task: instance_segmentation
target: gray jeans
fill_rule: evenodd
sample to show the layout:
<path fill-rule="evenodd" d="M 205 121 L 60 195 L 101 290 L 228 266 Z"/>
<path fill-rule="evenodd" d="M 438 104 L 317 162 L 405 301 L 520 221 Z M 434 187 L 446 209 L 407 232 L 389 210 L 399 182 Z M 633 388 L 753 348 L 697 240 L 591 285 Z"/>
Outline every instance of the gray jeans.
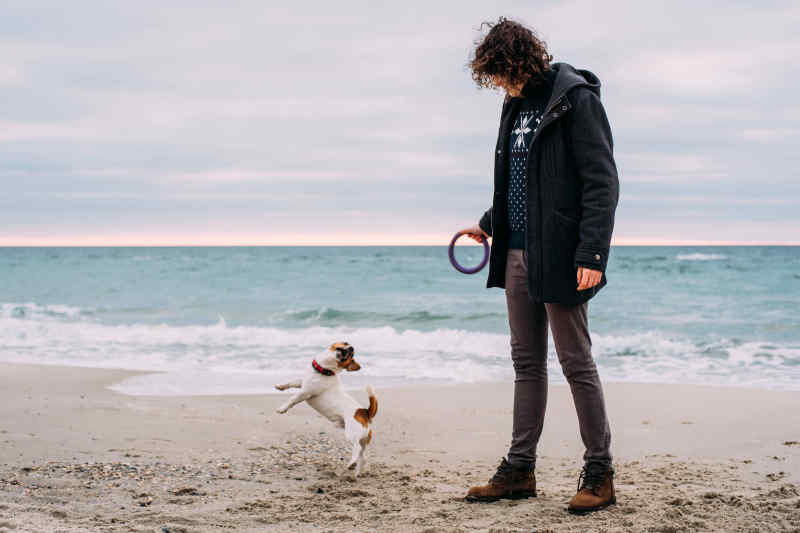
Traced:
<path fill-rule="evenodd" d="M 591 340 L 588 328 L 588 303 L 577 305 L 565 305 L 554 303 L 532 303 L 528 297 L 527 268 L 523 250 L 512 249 L 508 252 L 506 272 L 506 293 L 510 330 L 512 359 L 515 371 L 515 380 L 512 441 L 508 454 L 508 462 L 535 464 L 537 446 L 542 430 L 546 406 L 548 381 L 547 376 L 548 322 L 552 333 L 557 354 L 564 374 L 570 386 L 579 421 L 581 437 L 585 447 L 584 461 L 610 464 L 612 459 L 610 448 L 610 429 L 606 414 L 604 397 L 597 369 L 591 354 Z"/>

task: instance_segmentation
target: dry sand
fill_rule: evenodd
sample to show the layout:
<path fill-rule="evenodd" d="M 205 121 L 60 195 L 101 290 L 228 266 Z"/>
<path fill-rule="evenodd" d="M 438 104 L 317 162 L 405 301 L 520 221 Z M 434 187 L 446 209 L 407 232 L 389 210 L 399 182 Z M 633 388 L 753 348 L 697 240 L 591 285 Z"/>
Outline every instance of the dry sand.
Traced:
<path fill-rule="evenodd" d="M 380 402 L 369 466 L 358 481 L 342 471 L 348 451 L 340 431 L 303 404 L 283 416 L 273 413 L 283 395 L 195 397 L 130 397 L 111 392 L 106 387 L 135 373 L 125 371 L 8 364 L 0 364 L 0 532 L 237 532 L 412 531 L 416 532 L 709 531 L 800 531 L 800 393 L 674 385 L 606 384 L 606 392 L 612 427 L 619 504 L 582 518 L 567 514 L 564 506 L 575 490 L 582 451 L 569 392 L 565 386 L 552 386 L 537 472 L 540 493 L 537 499 L 468 505 L 461 498 L 469 485 L 486 481 L 509 445 L 511 383 L 378 390 Z"/>

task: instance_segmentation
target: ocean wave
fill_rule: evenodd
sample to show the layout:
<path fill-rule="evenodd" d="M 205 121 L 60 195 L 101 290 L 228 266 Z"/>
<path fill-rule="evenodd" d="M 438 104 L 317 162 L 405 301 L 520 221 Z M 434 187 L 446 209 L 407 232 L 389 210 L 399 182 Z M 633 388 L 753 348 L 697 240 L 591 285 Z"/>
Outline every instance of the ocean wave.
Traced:
<path fill-rule="evenodd" d="M 401 324 L 422 325 L 457 319 L 468 320 L 502 316 L 496 313 L 473 313 L 462 316 L 456 314 L 438 313 L 425 310 L 398 312 L 387 312 L 348 310 L 325 306 L 313 309 L 289 310 L 264 315 L 264 320 L 271 324 L 293 326 L 309 326 L 314 325 L 329 326 L 353 324 Z M 73 320 L 84 318 L 95 318 L 104 314 L 138 314 L 141 318 L 159 314 L 164 309 L 150 306 L 127 306 L 111 308 L 101 307 L 83 308 L 59 304 L 15 303 L 0 303 L 0 317 L 32 320 L 55 319 Z"/>
<path fill-rule="evenodd" d="M 28 305 L 28 309 L 45 309 L 45 314 L 37 320 L 19 319 L 5 309 L 0 319 L 0 359 L 5 361 L 150 370 L 170 373 L 175 392 L 194 390 L 190 376 L 198 372 L 214 375 L 251 374 L 260 385 L 258 392 L 267 392 L 276 377 L 303 373 L 312 358 L 324 353 L 331 343 L 344 340 L 354 345 L 365 377 L 381 383 L 462 382 L 509 380 L 513 375 L 507 334 L 445 328 L 426 331 L 388 327 L 316 326 L 294 329 L 257 326 L 228 326 L 222 317 L 214 326 L 184 326 L 136 324 L 109 325 L 89 320 L 66 320 L 52 309 L 53 316 L 46 315 L 47 306 Z M 734 339 L 711 339 L 700 342 L 652 331 L 625 335 L 593 335 L 593 352 L 603 377 L 612 380 L 746 385 L 770 388 L 800 389 L 800 345 L 741 341 Z M 550 373 L 555 380 L 563 380 L 552 343 L 550 347 Z M 220 387 L 229 393 L 243 392 L 234 379 L 226 389 L 223 378 Z M 65 308 L 69 315 L 82 312 L 76 308 Z M 155 386 L 147 394 L 157 394 Z"/>
<path fill-rule="evenodd" d="M 46 305 L 41 305 L 31 302 L 26 303 L 0 303 L 0 318 L 14 318 L 19 319 L 23 318 L 34 319 L 61 318 L 62 319 L 74 319 L 84 315 L 92 314 L 95 309 L 86 309 L 65 305 L 54 304 Z"/>
<path fill-rule="evenodd" d="M 279 319 L 309 323 L 315 323 L 338 322 L 343 323 L 363 321 L 369 321 L 389 324 L 398 322 L 417 323 L 427 323 L 452 319 L 457 317 L 454 315 L 441 313 L 441 314 L 432 313 L 428 311 L 411 311 L 403 313 L 391 313 L 367 311 L 358 311 L 344 310 L 327 307 L 317 309 L 301 310 L 293 310 L 278 314 Z"/>
<path fill-rule="evenodd" d="M 179 371 L 193 369 L 221 371 L 259 371 L 268 373 L 273 369 L 302 371 L 312 358 L 326 351 L 332 342 L 344 340 L 356 346 L 358 357 L 367 359 L 379 375 L 439 379 L 445 376 L 440 367 L 442 363 L 464 359 L 450 377 L 458 381 L 473 381 L 506 356 L 502 347 L 508 343 L 502 335 L 442 329 L 431 332 L 412 330 L 401 331 L 391 327 L 363 328 L 318 326 L 296 329 L 244 326 L 228 327 L 223 319 L 211 326 L 128 325 L 107 325 L 94 322 L 35 321 L 0 318 L 0 359 L 8 361 L 153 370 Z"/>
<path fill-rule="evenodd" d="M 679 254 L 676 256 L 676 260 L 681 261 L 707 261 L 724 260 L 728 259 L 728 256 L 721 254 L 712 253 L 708 254 L 704 253 L 691 253 L 689 254 Z"/>

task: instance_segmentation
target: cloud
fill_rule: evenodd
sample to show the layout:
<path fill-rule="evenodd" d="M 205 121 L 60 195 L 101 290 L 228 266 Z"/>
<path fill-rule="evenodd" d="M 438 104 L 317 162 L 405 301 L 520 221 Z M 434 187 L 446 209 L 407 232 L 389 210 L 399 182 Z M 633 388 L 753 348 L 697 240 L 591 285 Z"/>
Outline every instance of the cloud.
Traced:
<path fill-rule="evenodd" d="M 667 154 L 654 152 L 623 153 L 617 155 L 617 159 L 625 170 L 624 182 L 682 182 L 685 186 L 687 180 L 723 180 L 727 177 L 716 158 L 711 155 L 694 153 Z"/>
<path fill-rule="evenodd" d="M 28 236 L 82 239 L 103 225 L 105 237 L 166 234 L 203 240 L 211 217 L 222 221 L 231 240 L 263 230 L 296 236 L 319 233 L 405 236 L 436 240 L 477 219 L 491 200 L 494 146 L 502 94 L 476 90 L 464 67 L 479 23 L 505 14 L 533 25 L 548 42 L 556 58 L 595 71 L 603 81 L 603 99 L 613 128 L 623 194 L 616 234 L 621 238 L 677 238 L 676 212 L 711 235 L 724 231 L 789 240 L 800 230 L 800 216 L 780 208 L 781 224 L 772 230 L 722 208 L 726 198 L 748 198 L 748 217 L 773 216 L 780 201 L 796 191 L 799 160 L 795 149 L 800 107 L 791 101 L 800 76 L 799 6 L 789 2 L 712 4 L 625 2 L 502 2 L 491 8 L 482 2 L 388 4 L 371 2 L 274 5 L 251 1 L 223 4 L 192 2 L 105 4 L 77 0 L 66 7 L 30 0 L 5 2 L 0 11 L 0 178 L 4 192 L 0 239 Z M 323 214 L 333 205 L 351 205 L 351 215 L 331 219 Z M 684 209 L 707 196 L 710 209 Z"/>

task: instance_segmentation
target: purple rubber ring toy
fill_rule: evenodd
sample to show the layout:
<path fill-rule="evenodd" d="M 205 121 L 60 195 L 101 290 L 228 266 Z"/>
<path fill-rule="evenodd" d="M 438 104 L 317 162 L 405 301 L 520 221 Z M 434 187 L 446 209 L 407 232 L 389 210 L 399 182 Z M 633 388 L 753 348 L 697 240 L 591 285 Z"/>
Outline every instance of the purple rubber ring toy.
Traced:
<path fill-rule="evenodd" d="M 449 246 L 448 254 L 451 264 L 459 271 L 465 274 L 474 274 L 483 269 L 489 260 L 490 252 L 490 248 L 487 239 L 483 236 L 481 236 L 482 242 L 484 249 L 484 257 L 480 264 L 473 268 L 467 268 L 460 265 L 455 259 L 454 248 L 457 240 L 464 234 L 459 232 L 453 238 Z"/>

